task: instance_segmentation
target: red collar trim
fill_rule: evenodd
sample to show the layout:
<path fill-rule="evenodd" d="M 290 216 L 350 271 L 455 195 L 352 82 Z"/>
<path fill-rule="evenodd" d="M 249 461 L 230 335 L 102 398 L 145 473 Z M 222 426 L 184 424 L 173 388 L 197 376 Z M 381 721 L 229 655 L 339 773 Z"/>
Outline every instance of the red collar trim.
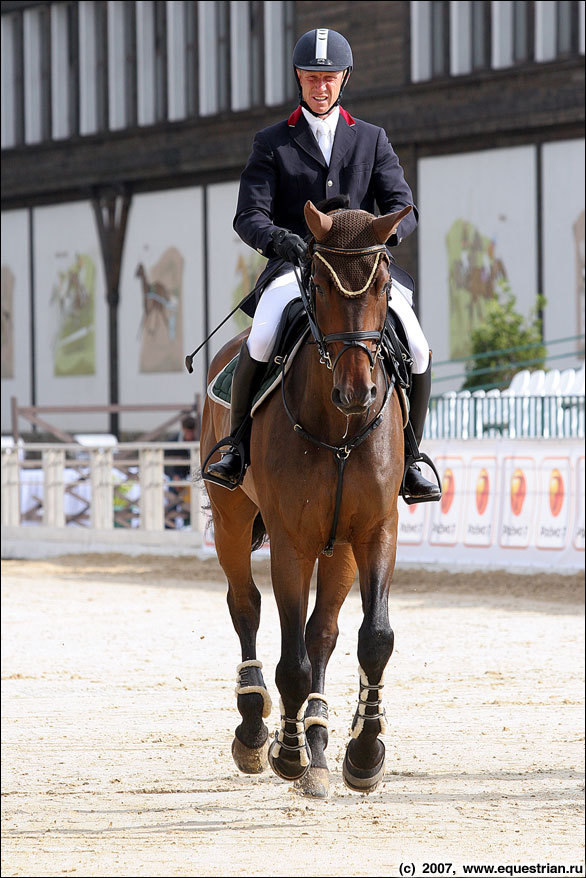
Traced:
<path fill-rule="evenodd" d="M 302 114 L 302 109 L 299 105 L 293 112 L 288 119 L 288 123 L 289 127 L 295 127 L 300 118 Z"/>
<path fill-rule="evenodd" d="M 356 125 L 354 118 L 340 105 L 340 114 L 344 119 L 349 126 L 352 127 Z"/>
<path fill-rule="evenodd" d="M 302 114 L 302 109 L 300 105 L 293 112 L 288 119 L 288 123 L 289 127 L 295 127 L 297 124 Z M 351 115 L 342 107 L 340 105 L 340 114 L 347 124 L 351 127 L 355 126 L 355 121 Z"/>

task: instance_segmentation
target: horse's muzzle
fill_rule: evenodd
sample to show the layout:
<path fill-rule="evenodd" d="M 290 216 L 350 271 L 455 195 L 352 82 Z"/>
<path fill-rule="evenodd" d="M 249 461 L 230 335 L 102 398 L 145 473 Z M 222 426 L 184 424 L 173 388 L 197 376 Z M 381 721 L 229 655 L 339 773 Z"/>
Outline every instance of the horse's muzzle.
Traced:
<path fill-rule="evenodd" d="M 363 414 L 373 403 L 377 394 L 377 388 L 375 384 L 371 384 L 370 386 L 358 392 L 354 390 L 344 389 L 338 385 L 334 386 L 331 393 L 331 399 L 335 406 L 346 416 L 358 414 Z"/>

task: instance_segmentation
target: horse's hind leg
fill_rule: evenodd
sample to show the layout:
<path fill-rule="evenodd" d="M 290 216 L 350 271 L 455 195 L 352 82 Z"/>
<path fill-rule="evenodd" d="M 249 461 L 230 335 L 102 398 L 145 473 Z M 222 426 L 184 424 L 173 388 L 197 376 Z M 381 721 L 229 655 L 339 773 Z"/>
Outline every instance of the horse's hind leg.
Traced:
<path fill-rule="evenodd" d="M 356 571 L 356 565 L 351 547 L 343 544 L 337 544 L 332 557 L 321 556 L 318 564 L 316 600 L 314 609 L 306 627 L 305 641 L 312 668 L 312 684 L 304 719 L 307 739 L 312 755 L 310 771 L 294 785 L 305 795 L 325 799 L 329 790 L 329 773 L 325 753 L 328 742 L 328 705 L 325 696 L 325 679 L 326 667 L 335 647 L 338 635 L 338 617 L 340 609 L 352 585 Z"/>
<path fill-rule="evenodd" d="M 257 508 L 241 490 L 229 493 L 220 487 L 209 484 L 208 491 L 212 506 L 215 540 L 218 558 L 228 580 L 228 605 L 233 624 L 241 644 L 242 662 L 238 665 L 236 693 L 238 709 L 243 719 L 236 729 L 232 747 L 232 754 L 238 768 L 245 773 L 260 773 L 267 765 L 268 741 L 268 730 L 262 719 L 269 716 L 271 709 L 271 701 L 262 676 L 262 665 L 256 658 L 256 638 L 260 620 L 261 596 L 253 580 L 250 560 L 253 523 L 258 512 Z"/>
<path fill-rule="evenodd" d="M 384 671 L 393 651 L 394 637 L 388 618 L 388 593 L 395 560 L 397 514 L 391 523 L 376 539 L 352 546 L 360 573 L 360 582 L 364 615 L 358 638 L 359 679 L 359 703 L 352 725 L 352 737 L 347 747 L 343 768 L 344 781 L 349 788 L 364 793 L 372 792 L 378 785 L 384 774 L 385 751 L 384 742 L 378 737 L 386 731 L 386 722 L 382 704 L 382 695 Z"/>

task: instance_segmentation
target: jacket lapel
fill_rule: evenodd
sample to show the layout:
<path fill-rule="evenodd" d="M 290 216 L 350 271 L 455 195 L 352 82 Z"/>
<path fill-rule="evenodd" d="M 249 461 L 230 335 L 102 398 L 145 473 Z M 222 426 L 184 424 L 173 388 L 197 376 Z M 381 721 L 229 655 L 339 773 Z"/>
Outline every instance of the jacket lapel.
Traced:
<path fill-rule="evenodd" d="M 334 170 L 341 165 L 343 159 L 346 154 L 354 144 L 356 139 L 356 130 L 354 125 L 349 125 L 341 111 L 336 129 L 330 162 L 330 170 Z"/>
<path fill-rule="evenodd" d="M 292 139 L 308 154 L 323 167 L 327 169 L 327 164 L 314 136 L 304 116 L 300 112 L 295 125 L 291 125 L 291 121 L 296 114 L 291 117 L 289 122 Z"/>

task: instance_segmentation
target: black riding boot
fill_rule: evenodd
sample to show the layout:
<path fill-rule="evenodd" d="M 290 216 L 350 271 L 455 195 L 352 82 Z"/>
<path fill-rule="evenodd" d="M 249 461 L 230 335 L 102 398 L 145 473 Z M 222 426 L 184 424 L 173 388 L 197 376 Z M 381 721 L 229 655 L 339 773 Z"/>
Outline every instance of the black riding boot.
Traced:
<path fill-rule="evenodd" d="M 242 344 L 237 364 L 232 378 L 231 400 L 230 435 L 233 439 L 239 433 L 238 440 L 245 449 L 245 465 L 248 464 L 251 419 L 249 415 L 252 400 L 258 388 L 260 379 L 267 367 L 267 363 L 254 360 L 250 355 L 246 339 Z M 225 483 L 231 490 L 239 484 L 242 470 L 242 462 L 238 449 L 234 447 L 223 454 L 220 461 L 209 466 L 202 476 L 204 481 L 209 474 Z"/>
<path fill-rule="evenodd" d="M 422 440 L 431 389 L 431 354 L 427 371 L 421 374 L 413 374 L 409 396 L 410 409 L 409 420 L 413 428 L 418 447 Z M 425 500 L 439 500 L 441 496 L 441 491 L 438 485 L 431 482 L 424 478 L 418 465 L 413 463 L 406 471 L 404 482 L 404 493 L 415 500 L 421 502 Z M 406 455 L 409 450 L 406 446 Z"/>

